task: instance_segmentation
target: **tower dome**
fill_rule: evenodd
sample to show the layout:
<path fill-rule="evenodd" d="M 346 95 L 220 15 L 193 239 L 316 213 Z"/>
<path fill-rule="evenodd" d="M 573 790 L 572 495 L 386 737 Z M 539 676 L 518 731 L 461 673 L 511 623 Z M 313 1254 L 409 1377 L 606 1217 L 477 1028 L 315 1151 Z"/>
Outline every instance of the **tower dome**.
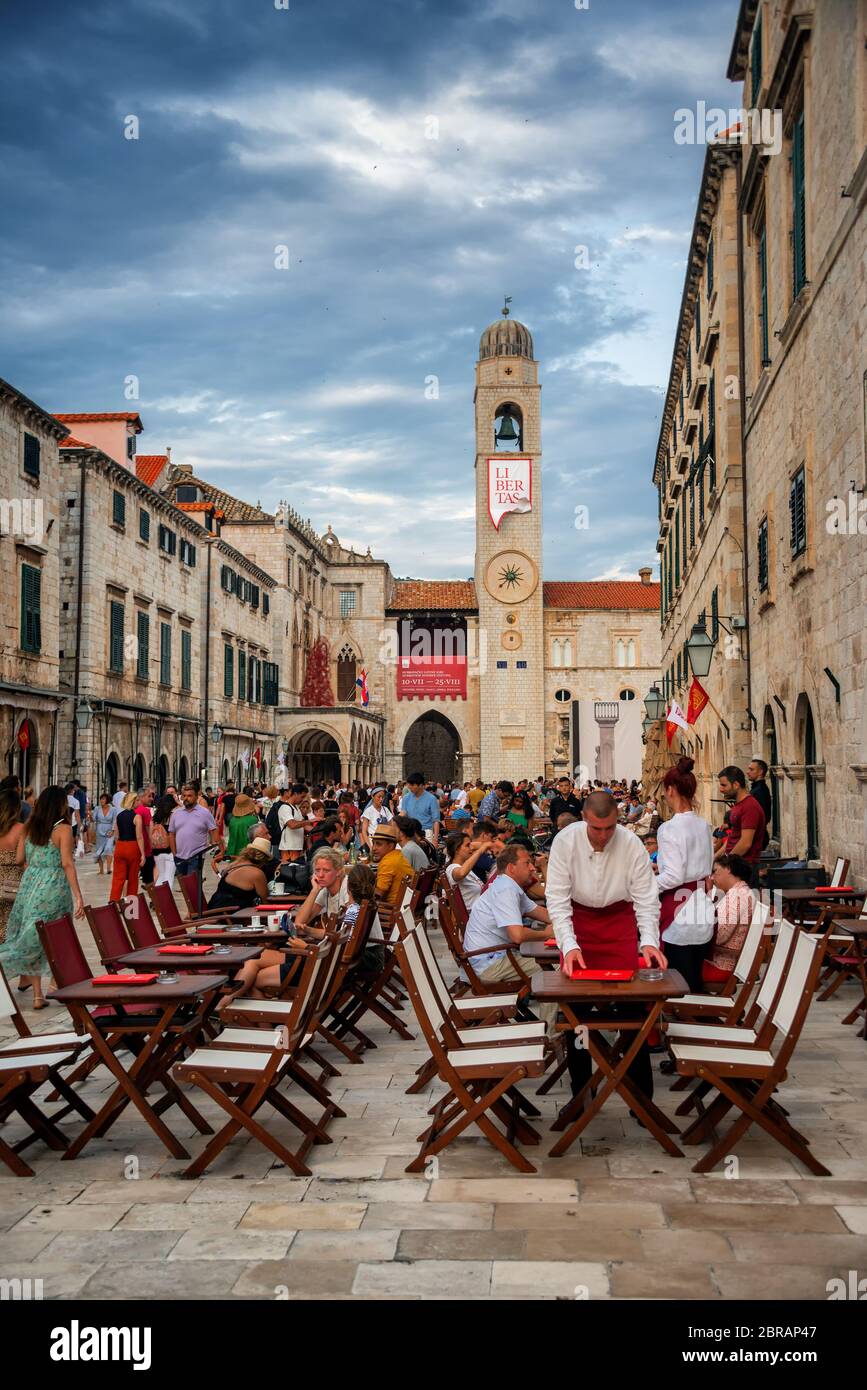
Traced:
<path fill-rule="evenodd" d="M 519 321 L 506 317 L 494 322 L 483 333 L 480 341 L 479 360 L 501 356 L 518 356 L 533 360 L 533 341 L 529 330 Z"/>

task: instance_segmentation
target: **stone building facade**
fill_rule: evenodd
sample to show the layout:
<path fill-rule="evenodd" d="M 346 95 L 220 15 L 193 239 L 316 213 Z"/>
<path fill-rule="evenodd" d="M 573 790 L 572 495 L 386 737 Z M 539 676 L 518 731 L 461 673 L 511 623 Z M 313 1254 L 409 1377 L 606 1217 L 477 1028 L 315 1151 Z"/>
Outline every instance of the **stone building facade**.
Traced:
<path fill-rule="evenodd" d="M 722 142 L 707 150 L 692 236 L 653 476 L 659 507 L 663 695 L 686 709 L 692 673 L 685 645 L 697 626 L 715 643 L 710 671 L 701 681 L 711 700 L 689 734 L 677 733 L 675 747 L 695 758 L 699 808 L 707 815 L 718 815 L 716 773 L 731 763 L 745 766 L 751 756 L 753 736 L 749 707 L 744 567 L 744 502 L 740 407 L 740 332 L 738 258 L 739 144 Z M 673 758 L 664 739 L 650 741 L 645 766 L 645 783 L 655 790 Z"/>
<path fill-rule="evenodd" d="M 867 584 L 867 356 L 867 235 L 867 4 L 862 0 L 773 5 L 766 0 L 742 0 L 727 76 L 741 85 L 741 107 L 771 113 L 774 139 L 760 143 L 755 125 L 748 126 L 736 156 L 737 228 L 736 244 L 737 336 L 740 342 L 739 398 L 743 501 L 726 522 L 734 539 L 737 511 L 742 515 L 740 580 L 724 546 L 711 556 L 710 586 L 732 584 L 728 613 L 738 613 L 738 591 L 747 621 L 746 715 L 740 762 L 755 753 L 770 764 L 780 852 L 832 862 L 840 854 L 852 860 L 852 881 L 867 882 L 867 663 L 863 630 Z M 664 424 L 653 477 L 658 486 L 670 472 L 670 442 Z M 734 736 L 744 708 L 735 683 L 722 710 Z M 674 518 L 663 512 L 660 543 L 666 549 Z M 714 656 L 713 693 L 726 697 L 718 682 L 720 656 Z M 709 152 L 708 161 L 728 159 L 724 147 Z M 664 661 L 672 648 L 663 632 Z M 739 442 L 729 434 L 732 459 Z"/>
<path fill-rule="evenodd" d="M 63 518 L 62 478 L 57 445 L 67 431 L 54 418 L 5 381 L 0 380 L 0 625 L 0 737 L 3 753 L 2 775 L 17 774 L 23 786 L 32 785 L 37 792 L 59 775 L 57 738 L 58 718 L 64 699 L 59 683 L 59 558 Z"/>
<path fill-rule="evenodd" d="M 743 6 L 728 76 L 743 83 L 752 103 L 782 113 L 782 151 L 768 157 L 760 147 L 744 148 L 741 201 L 744 253 L 745 430 L 750 634 L 754 707 L 759 718 L 762 754 L 774 769 L 783 849 L 832 861 L 838 854 L 851 858 L 856 880 L 867 882 L 867 650 L 865 646 L 865 602 L 867 598 L 867 469 L 867 4 L 825 0 L 813 5 L 752 4 Z"/>

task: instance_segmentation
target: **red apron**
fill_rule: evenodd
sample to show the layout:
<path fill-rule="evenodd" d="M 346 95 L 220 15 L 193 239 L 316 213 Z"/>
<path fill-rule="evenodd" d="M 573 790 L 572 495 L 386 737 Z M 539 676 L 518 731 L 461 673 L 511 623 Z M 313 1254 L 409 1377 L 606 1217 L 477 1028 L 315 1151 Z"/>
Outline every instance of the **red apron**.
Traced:
<path fill-rule="evenodd" d="M 671 924 L 675 916 L 688 901 L 699 886 L 699 880 L 679 885 L 660 894 L 660 918 L 659 929 L 661 941 L 665 931 Z"/>
<path fill-rule="evenodd" d="M 619 901 L 600 908 L 592 907 L 572 901 L 572 920 L 574 933 L 588 969 L 622 969 L 635 970 L 638 966 L 638 929 L 633 904 L 629 901 Z"/>

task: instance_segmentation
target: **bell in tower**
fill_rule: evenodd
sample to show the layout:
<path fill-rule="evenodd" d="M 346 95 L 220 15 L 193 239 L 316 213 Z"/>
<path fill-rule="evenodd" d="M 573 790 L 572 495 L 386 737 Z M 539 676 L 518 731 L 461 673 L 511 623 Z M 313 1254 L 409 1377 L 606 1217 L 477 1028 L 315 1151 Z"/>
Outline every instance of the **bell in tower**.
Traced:
<path fill-rule="evenodd" d="M 494 447 L 498 450 L 511 450 L 519 452 L 523 451 L 523 426 L 520 408 L 508 401 L 498 408 L 495 418 L 494 429 Z"/>

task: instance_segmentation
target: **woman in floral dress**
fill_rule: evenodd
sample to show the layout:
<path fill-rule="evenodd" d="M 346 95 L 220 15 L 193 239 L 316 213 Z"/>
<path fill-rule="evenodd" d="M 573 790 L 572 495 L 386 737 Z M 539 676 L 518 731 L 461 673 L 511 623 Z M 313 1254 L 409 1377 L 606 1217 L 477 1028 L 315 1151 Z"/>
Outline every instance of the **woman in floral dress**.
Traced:
<path fill-rule="evenodd" d="M 6 938 L 0 949 L 0 964 L 8 974 L 18 973 L 22 978 L 19 988 L 33 987 L 33 1009 L 47 1007 L 42 995 L 42 974 L 49 970 L 36 928 L 37 920 L 49 921 L 72 911 L 77 919 L 84 916 L 84 906 L 73 859 L 74 845 L 66 794 L 62 787 L 52 786 L 42 791 L 28 821 L 16 854 L 18 864 L 26 864 L 19 889 L 8 920 Z"/>
<path fill-rule="evenodd" d="M 4 943 L 8 919 L 21 882 L 22 870 L 16 859 L 19 846 L 24 837 L 25 828 L 21 821 L 21 798 L 14 788 L 0 790 L 0 944 Z"/>

